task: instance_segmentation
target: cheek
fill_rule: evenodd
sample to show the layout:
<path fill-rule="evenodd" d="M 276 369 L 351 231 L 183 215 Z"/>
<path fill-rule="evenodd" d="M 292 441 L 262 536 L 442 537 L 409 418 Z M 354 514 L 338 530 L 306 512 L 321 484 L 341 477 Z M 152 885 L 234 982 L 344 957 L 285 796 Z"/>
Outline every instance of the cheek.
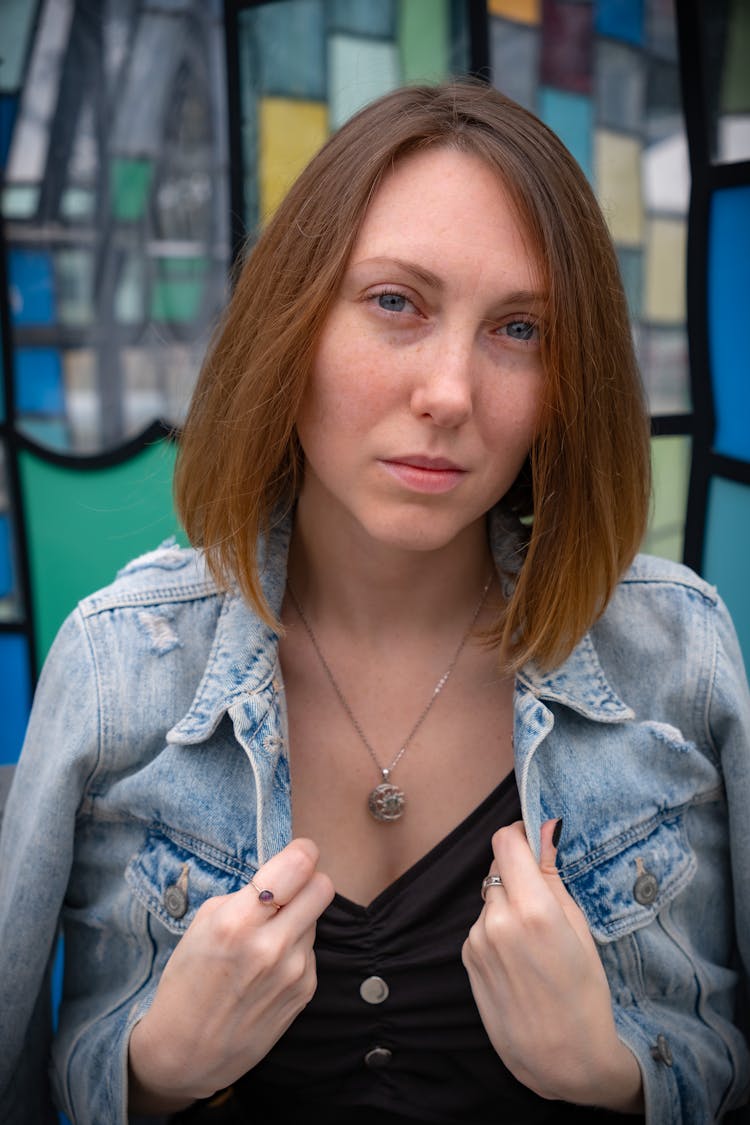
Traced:
<path fill-rule="evenodd" d="M 484 430 L 486 439 L 495 447 L 519 449 L 525 455 L 538 431 L 541 417 L 543 385 L 542 378 L 530 373 L 527 377 L 504 387 L 502 393 L 493 393 L 486 405 Z"/>

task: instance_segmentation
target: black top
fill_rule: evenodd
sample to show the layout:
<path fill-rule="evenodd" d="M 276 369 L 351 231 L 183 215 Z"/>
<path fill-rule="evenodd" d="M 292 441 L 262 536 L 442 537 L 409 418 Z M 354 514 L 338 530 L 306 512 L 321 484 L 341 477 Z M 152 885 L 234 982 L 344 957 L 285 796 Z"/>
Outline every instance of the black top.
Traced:
<path fill-rule="evenodd" d="M 610 1120 L 610 1115 L 540 1099 L 510 1075 L 492 1047 L 481 1022 L 461 958 L 462 944 L 482 908 L 481 883 L 492 861 L 491 838 L 495 829 L 521 818 L 521 810 L 513 772 L 457 828 L 364 908 L 337 894 L 318 922 L 315 945 L 318 980 L 316 995 L 268 1055 L 235 1086 L 235 1098 L 246 1110 L 248 1121 L 287 1121 L 392 1125 L 421 1121 L 452 1125 L 528 1125 L 569 1120 L 576 1123 Z"/>

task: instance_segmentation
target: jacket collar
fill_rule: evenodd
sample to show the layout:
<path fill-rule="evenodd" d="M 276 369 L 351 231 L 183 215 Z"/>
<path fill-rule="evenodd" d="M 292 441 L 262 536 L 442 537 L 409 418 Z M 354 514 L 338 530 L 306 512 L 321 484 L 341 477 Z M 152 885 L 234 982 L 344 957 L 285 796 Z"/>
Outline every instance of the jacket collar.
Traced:
<path fill-rule="evenodd" d="M 232 588 L 225 597 L 206 667 L 189 711 L 167 734 L 167 741 L 187 745 L 201 743 L 214 732 L 225 712 L 241 698 L 259 696 L 273 684 L 277 667 L 278 636 L 247 604 L 238 589 Z M 291 517 L 287 517 L 275 527 L 261 548 L 260 578 L 262 591 L 274 615 L 280 614 L 286 582 L 287 561 L 292 525 Z"/>
<path fill-rule="evenodd" d="M 201 743 L 213 733 L 224 715 L 240 698 L 257 697 L 274 685 L 277 669 L 278 635 L 257 616 L 236 589 L 231 589 L 225 597 L 207 664 L 189 711 L 167 734 L 168 742 L 188 745 Z M 633 719 L 634 713 L 619 697 L 609 683 L 599 660 L 591 634 L 587 633 L 562 665 L 551 672 L 543 672 L 533 664 L 525 666 L 518 674 L 518 681 L 539 699 L 559 703 L 595 721 L 610 723 Z M 277 524 L 262 547 L 260 575 L 263 592 L 273 613 L 279 614 L 284 595 L 292 519 L 291 514 Z M 523 529 L 514 518 L 496 508 L 490 516 L 490 543 L 502 582 L 510 587 L 523 559 Z"/>
<path fill-rule="evenodd" d="M 636 715 L 620 698 L 609 683 L 599 659 L 591 633 L 586 634 L 562 665 L 550 672 L 543 672 L 533 664 L 523 667 L 518 675 L 519 682 L 524 685 L 539 699 L 563 704 L 587 718 L 600 722 L 613 723 L 633 719 Z"/>

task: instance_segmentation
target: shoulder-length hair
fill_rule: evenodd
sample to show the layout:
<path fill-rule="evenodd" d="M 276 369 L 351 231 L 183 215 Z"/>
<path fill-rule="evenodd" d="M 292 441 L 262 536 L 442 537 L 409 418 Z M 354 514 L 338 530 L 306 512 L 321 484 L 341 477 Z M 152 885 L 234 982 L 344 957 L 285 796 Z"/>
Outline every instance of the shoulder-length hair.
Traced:
<path fill-rule="evenodd" d="M 281 630 L 261 591 L 257 559 L 258 541 L 296 498 L 304 465 L 294 426 L 319 337 L 369 204 L 383 177 L 407 155 L 435 146 L 473 153 L 495 170 L 514 202 L 532 254 L 536 256 L 547 301 L 540 340 L 546 387 L 538 431 L 526 466 L 504 503 L 528 521 L 525 556 L 510 599 L 487 638 L 502 649 L 509 670 L 531 660 L 546 669 L 560 664 L 604 609 L 619 578 L 636 553 L 645 530 L 650 494 L 649 424 L 615 252 L 602 214 L 584 174 L 555 134 L 533 115 L 483 82 L 466 80 L 398 89 L 365 107 L 332 136 L 299 176 L 245 260 L 221 324 L 207 354 L 180 440 L 175 480 L 175 504 L 192 543 L 205 549 L 209 567 L 221 586 L 235 581 L 266 623 Z"/>

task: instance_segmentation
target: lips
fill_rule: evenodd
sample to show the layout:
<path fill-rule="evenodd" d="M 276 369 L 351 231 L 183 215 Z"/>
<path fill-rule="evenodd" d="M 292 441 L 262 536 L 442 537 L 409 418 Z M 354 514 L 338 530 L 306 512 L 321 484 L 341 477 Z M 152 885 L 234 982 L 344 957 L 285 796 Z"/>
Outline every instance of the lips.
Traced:
<path fill-rule="evenodd" d="M 407 455 L 385 459 L 380 462 L 385 470 L 405 488 L 413 492 L 436 494 L 450 492 L 459 484 L 466 474 L 466 470 L 449 459 L 431 457 L 420 455 Z"/>
<path fill-rule="evenodd" d="M 405 456 L 400 456 L 387 459 L 388 462 L 394 464 L 400 464 L 430 471 L 446 471 L 461 472 L 465 471 L 461 466 L 445 458 L 436 458 L 418 455 L 409 455 Z"/>

